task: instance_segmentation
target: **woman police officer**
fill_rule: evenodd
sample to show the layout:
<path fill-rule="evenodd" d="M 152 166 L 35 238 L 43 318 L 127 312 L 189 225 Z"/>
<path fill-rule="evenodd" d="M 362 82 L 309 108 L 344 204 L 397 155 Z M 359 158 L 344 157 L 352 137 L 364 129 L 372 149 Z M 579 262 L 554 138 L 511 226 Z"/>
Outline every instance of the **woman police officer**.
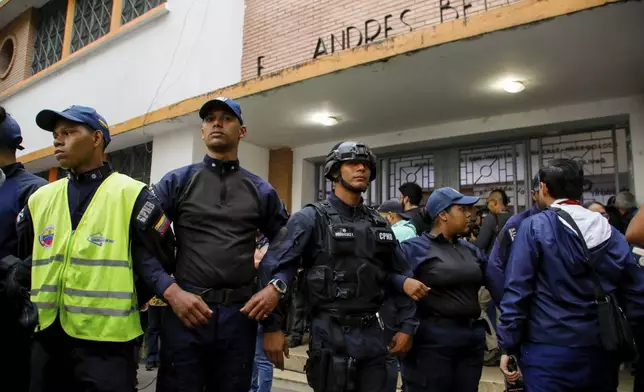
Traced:
<path fill-rule="evenodd" d="M 465 196 L 451 188 L 441 188 L 432 193 L 427 204 L 427 211 L 432 220 L 432 231 L 404 242 L 401 246 L 413 271 L 414 278 L 423 282 L 431 291 L 417 302 L 417 317 L 420 323 L 412 349 L 403 361 L 402 374 L 408 392 L 477 392 L 482 369 L 485 341 L 485 323 L 480 318 L 481 312 L 478 299 L 478 292 L 484 281 L 486 258 L 480 250 L 460 237 L 467 234 L 471 208 L 480 197 Z"/>

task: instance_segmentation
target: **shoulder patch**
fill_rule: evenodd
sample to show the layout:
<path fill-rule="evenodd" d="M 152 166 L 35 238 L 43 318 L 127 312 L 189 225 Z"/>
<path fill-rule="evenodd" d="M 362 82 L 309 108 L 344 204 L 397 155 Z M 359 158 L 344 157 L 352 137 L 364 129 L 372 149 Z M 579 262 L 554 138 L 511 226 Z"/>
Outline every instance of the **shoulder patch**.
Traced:
<path fill-rule="evenodd" d="M 149 220 L 151 217 L 152 213 L 156 207 L 153 202 L 147 201 L 146 201 L 139 212 L 136 219 L 143 224 L 147 224 Z"/>
<path fill-rule="evenodd" d="M 154 227 L 154 229 L 158 232 L 163 236 L 164 236 L 170 226 L 171 222 L 166 216 L 165 214 L 162 214 L 160 218 L 157 222 Z"/>

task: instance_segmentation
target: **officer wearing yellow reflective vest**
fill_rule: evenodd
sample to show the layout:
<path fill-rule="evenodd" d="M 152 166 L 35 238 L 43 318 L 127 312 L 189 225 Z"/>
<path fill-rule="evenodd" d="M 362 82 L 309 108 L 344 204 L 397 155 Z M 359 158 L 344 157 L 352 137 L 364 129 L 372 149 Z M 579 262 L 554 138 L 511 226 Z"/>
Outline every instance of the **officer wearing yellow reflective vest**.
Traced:
<path fill-rule="evenodd" d="M 39 323 L 35 337 L 36 348 L 46 356 L 39 369 L 34 369 L 44 391 L 82 391 L 95 390 L 119 392 L 133 392 L 136 381 L 136 360 L 134 354 L 134 340 L 142 334 L 138 308 L 153 296 L 140 281 L 139 277 L 154 291 L 162 291 L 173 282 L 166 272 L 172 272 L 173 256 L 173 236 L 159 202 L 143 183 L 116 172 L 103 159 L 105 148 L 111 140 L 107 121 L 90 107 L 73 106 L 61 112 L 46 110 L 40 112 L 36 118 L 38 126 L 53 133 L 56 160 L 69 172 L 67 177 L 43 187 L 32 196 L 18 218 L 19 254 L 31 267 L 31 300 L 38 308 Z"/>

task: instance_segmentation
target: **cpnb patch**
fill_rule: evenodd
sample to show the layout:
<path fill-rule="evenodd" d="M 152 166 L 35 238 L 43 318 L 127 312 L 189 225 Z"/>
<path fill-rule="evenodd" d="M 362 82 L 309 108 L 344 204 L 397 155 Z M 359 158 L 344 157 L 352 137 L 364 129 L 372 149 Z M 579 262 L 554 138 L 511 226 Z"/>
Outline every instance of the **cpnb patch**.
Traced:
<path fill-rule="evenodd" d="M 48 225 L 50 226 L 46 226 L 44 230 L 39 234 L 38 239 L 40 245 L 45 248 L 50 248 L 52 245 L 54 240 L 55 232 L 55 226 L 53 225 Z"/>
<path fill-rule="evenodd" d="M 394 233 L 388 230 L 376 229 L 375 231 L 374 229 L 374 234 L 377 241 L 383 243 L 391 243 L 395 241 L 395 238 Z"/>
<path fill-rule="evenodd" d="M 100 233 L 95 233 L 91 235 L 88 237 L 88 241 L 98 246 L 102 246 L 105 243 L 111 244 L 114 243 L 114 240 L 109 239 L 105 237 L 99 232 Z"/>

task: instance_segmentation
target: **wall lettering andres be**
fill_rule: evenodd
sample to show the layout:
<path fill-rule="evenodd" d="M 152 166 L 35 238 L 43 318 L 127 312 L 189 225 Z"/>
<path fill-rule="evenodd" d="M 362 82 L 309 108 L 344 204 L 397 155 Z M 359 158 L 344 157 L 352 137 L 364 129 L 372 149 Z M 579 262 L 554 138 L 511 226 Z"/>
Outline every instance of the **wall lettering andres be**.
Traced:
<path fill-rule="evenodd" d="M 327 42 L 330 42 L 330 52 L 327 48 L 324 38 L 320 37 L 317 42 L 313 56 L 313 59 L 323 55 L 335 53 L 336 45 L 343 50 L 351 48 L 353 43 L 353 47 L 358 47 L 363 44 L 368 44 L 377 40 L 383 32 L 382 39 L 388 38 L 390 31 L 395 30 L 392 26 L 392 21 L 393 15 L 389 14 L 383 18 L 382 26 L 378 20 L 372 19 L 365 21 L 363 30 L 354 26 L 349 26 L 345 29 L 341 31 L 341 35 L 331 34 Z M 405 21 L 405 17 L 412 10 L 406 9 L 399 14 L 399 21 L 408 28 L 410 32 L 413 30 L 410 24 Z M 352 40 L 352 36 L 357 38 Z"/>
<path fill-rule="evenodd" d="M 318 37 L 317 41 L 312 46 L 312 59 L 331 54 L 344 50 L 358 47 L 382 40 L 399 33 L 414 31 L 413 23 L 409 20 L 412 9 L 404 9 L 398 13 L 385 15 L 384 17 L 368 19 L 361 24 L 348 26 L 339 31 Z M 488 11 L 488 0 L 424 0 L 436 2 L 440 15 L 440 23 L 456 19 L 462 19 L 467 20 L 470 10 L 475 4 L 484 10 Z M 263 62 L 265 55 L 257 56 L 257 77 L 260 77 L 265 66 Z"/>

